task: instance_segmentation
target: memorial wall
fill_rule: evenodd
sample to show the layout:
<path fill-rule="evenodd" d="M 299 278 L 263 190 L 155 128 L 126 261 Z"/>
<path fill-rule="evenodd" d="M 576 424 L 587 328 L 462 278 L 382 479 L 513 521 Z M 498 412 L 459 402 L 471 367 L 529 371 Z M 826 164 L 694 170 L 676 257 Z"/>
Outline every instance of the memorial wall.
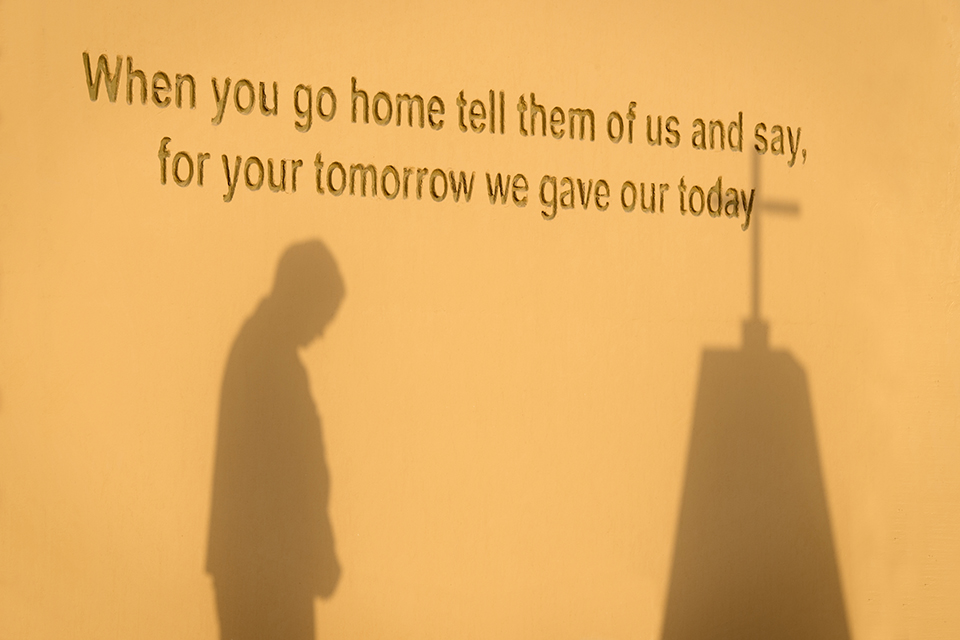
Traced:
<path fill-rule="evenodd" d="M 0 4 L 0 639 L 328 638 L 554 640 L 812 639 L 900 640 L 955 637 L 960 630 L 960 65 L 960 11 L 954 3 L 528 3 L 100 2 L 77 5 L 9 0 Z"/>

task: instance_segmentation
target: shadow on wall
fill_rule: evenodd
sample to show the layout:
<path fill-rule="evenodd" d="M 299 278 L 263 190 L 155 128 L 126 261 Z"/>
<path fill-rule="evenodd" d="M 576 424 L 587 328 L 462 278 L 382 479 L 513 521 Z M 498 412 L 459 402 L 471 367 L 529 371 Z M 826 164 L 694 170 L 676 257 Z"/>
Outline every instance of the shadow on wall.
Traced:
<path fill-rule="evenodd" d="M 768 326 L 760 315 L 760 216 L 755 215 L 752 231 L 752 315 L 744 324 L 741 349 L 705 350 L 702 359 L 661 640 L 849 640 L 850 636 L 823 482 L 807 378 L 803 368 L 789 352 L 769 349 Z M 760 200 L 758 210 L 797 214 L 799 207 Z M 759 192 L 759 159 L 754 157 L 754 187 Z"/>
<path fill-rule="evenodd" d="M 329 477 L 318 411 L 311 396 L 307 373 L 296 352 L 320 336 L 332 319 L 344 295 L 344 285 L 332 255 L 320 241 L 311 241 L 289 247 L 280 259 L 273 289 L 245 322 L 232 347 L 224 373 L 221 393 L 206 569 L 213 579 L 222 638 L 231 640 L 275 638 L 294 640 L 315 637 L 314 598 L 332 596 L 341 575 L 328 513 Z"/>
<path fill-rule="evenodd" d="M 806 374 L 789 352 L 768 349 L 765 323 L 745 323 L 745 345 L 739 350 L 704 350 L 663 628 L 662 640 L 756 639 L 799 640 L 849 640 L 849 633 L 820 466 Z"/>

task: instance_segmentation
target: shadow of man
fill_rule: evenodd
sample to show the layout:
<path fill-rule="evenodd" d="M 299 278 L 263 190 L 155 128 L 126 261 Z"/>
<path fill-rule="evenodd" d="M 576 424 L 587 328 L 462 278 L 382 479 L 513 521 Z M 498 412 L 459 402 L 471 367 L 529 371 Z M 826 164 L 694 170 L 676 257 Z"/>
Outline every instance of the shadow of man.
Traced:
<path fill-rule="evenodd" d="M 344 297 L 344 284 L 331 253 L 316 239 L 289 247 L 279 261 L 273 289 L 245 322 L 232 347 L 225 370 L 221 392 L 206 569 L 213 579 L 222 639 L 314 639 L 314 598 L 332 596 L 341 575 L 328 514 L 329 482 L 320 419 L 310 391 L 307 373 L 296 352 L 321 336 Z"/>

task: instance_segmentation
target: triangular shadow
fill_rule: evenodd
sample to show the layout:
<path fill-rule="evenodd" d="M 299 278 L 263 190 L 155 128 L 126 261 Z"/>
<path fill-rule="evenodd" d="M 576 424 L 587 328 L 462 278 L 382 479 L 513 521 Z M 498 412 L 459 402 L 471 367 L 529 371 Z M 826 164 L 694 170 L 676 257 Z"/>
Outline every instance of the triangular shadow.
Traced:
<path fill-rule="evenodd" d="M 821 470 L 807 378 L 803 366 L 787 351 L 768 348 L 766 324 L 756 320 L 746 322 L 742 349 L 708 349 L 703 352 L 684 485 L 661 640 L 753 639 L 772 640 L 849 640 L 849 631 Z"/>

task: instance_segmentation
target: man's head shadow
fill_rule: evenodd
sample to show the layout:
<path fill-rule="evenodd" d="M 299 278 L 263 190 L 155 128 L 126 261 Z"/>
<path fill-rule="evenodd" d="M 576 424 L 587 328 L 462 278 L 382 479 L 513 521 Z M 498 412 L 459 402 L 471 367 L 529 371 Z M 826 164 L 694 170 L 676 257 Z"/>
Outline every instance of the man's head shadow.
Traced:
<path fill-rule="evenodd" d="M 300 347 L 306 346 L 323 334 L 324 330 L 333 318 L 345 295 L 345 286 L 333 256 L 324 244 L 317 239 L 293 245 L 286 250 L 279 260 L 272 290 L 268 298 L 274 317 L 273 331 L 277 337 Z"/>

